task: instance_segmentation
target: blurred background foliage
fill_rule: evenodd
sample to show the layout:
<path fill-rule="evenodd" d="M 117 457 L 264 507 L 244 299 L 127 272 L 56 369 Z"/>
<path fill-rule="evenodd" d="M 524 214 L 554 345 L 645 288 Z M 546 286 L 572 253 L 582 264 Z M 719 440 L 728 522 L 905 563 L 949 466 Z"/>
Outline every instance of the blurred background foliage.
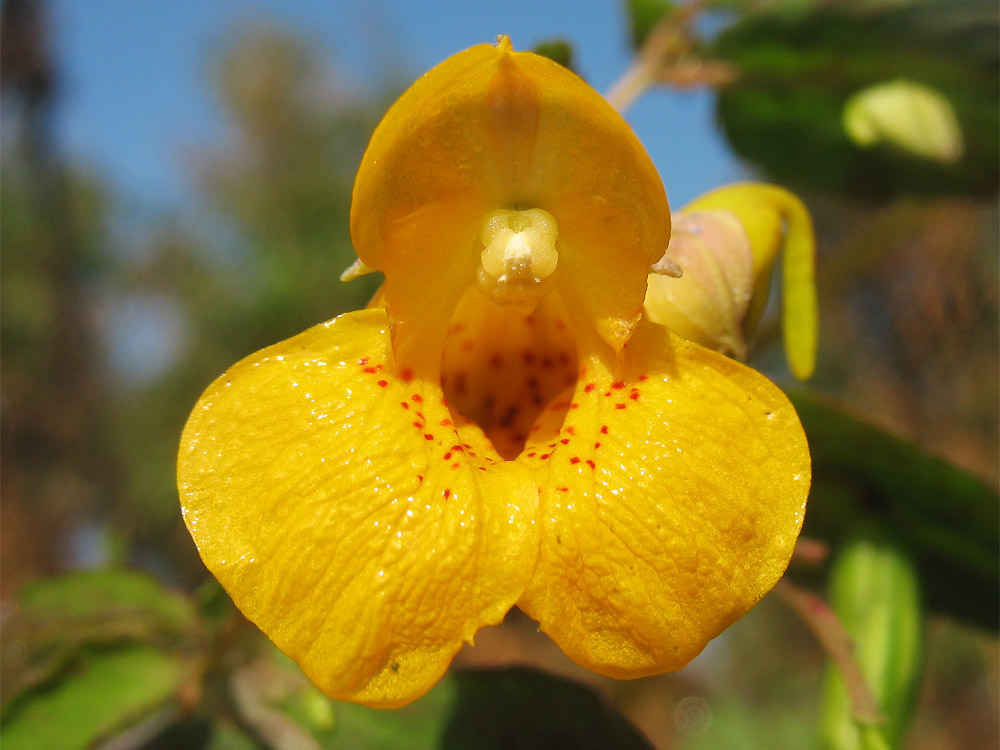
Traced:
<path fill-rule="evenodd" d="M 426 698 L 397 713 L 329 703 L 239 615 L 203 569 L 178 514 L 174 467 L 178 436 L 192 404 L 214 376 L 240 357 L 368 301 L 378 281 L 370 277 L 342 285 L 337 276 L 354 260 L 347 220 L 353 176 L 372 129 L 406 80 L 364 97 L 341 88 L 327 60 L 295 32 L 257 24 L 215 53 L 206 78 L 229 122 L 227 137 L 190 161 L 204 208 L 197 222 L 161 211 L 142 212 L 125 228 L 111 219 L 126 201 L 84 168 L 68 162 L 51 136 L 61 91 L 43 4 L 8 0 L 2 5 L 3 171 L 0 192 L 2 263 L 2 494 L 3 732 L 10 747 L 205 748 L 417 747 L 520 746 L 739 748 L 817 747 L 824 654 L 792 610 L 772 595 L 679 674 L 620 684 L 590 675 L 571 664 L 517 611 L 460 655 L 453 673 Z M 858 531 L 886 533 L 921 574 L 926 647 L 912 726 L 900 746 L 917 750 L 998 747 L 997 555 L 998 355 L 998 13 L 994 2 L 948 0 L 723 2 L 676 6 L 663 0 L 626 1 L 635 44 L 661 44 L 642 85 L 713 86 L 720 129 L 754 176 L 796 189 L 816 218 L 822 335 L 818 375 L 794 396 L 813 448 L 817 476 L 806 529 L 820 553 L 792 564 L 791 580 L 822 593 L 828 562 Z M 865 113 L 881 135 L 873 146 L 856 142 L 844 126 L 845 107 L 860 91 L 903 78 L 940 93 L 959 128 L 921 154 L 879 111 Z M 758 339 L 754 365 L 785 379 L 777 336 Z M 543 51 L 572 65 L 572 40 L 556 40 Z M 515 663 L 545 670 L 482 671 L 471 669 Z M 903 129 L 927 132 L 904 115 Z"/>

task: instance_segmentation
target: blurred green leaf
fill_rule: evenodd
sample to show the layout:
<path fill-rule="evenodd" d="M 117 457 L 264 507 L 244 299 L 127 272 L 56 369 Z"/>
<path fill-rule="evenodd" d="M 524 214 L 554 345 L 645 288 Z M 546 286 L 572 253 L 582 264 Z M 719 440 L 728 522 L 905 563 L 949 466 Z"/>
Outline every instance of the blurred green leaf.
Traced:
<path fill-rule="evenodd" d="M 533 50 L 535 53 L 548 58 L 571 70 L 576 70 L 575 65 L 574 50 L 571 43 L 564 39 L 555 39 L 539 43 Z"/>
<path fill-rule="evenodd" d="M 824 741 L 830 750 L 868 750 L 897 747 L 913 713 L 922 675 L 923 628 L 919 584 L 916 571 L 909 557 L 885 534 L 860 534 L 848 541 L 838 552 L 830 572 L 830 604 L 853 641 L 855 657 L 862 673 L 877 702 L 885 722 L 864 725 L 852 717 L 847 685 L 840 670 L 828 663 L 825 676 L 822 725 Z"/>
<path fill-rule="evenodd" d="M 624 0 L 628 16 L 632 44 L 637 49 L 642 46 L 649 34 L 659 21 L 678 6 L 669 0 Z"/>
<path fill-rule="evenodd" d="M 456 671 L 453 676 L 456 686 L 455 700 L 440 746 L 444 750 L 456 750 L 474 747 L 480 750 L 515 748 L 573 748 L 583 750 L 594 748 L 642 749 L 651 747 L 638 731 L 587 687 L 525 668 L 515 668 L 506 670 Z"/>
<path fill-rule="evenodd" d="M 315 747 L 331 750 L 424 750 L 428 748 L 489 750 L 514 747 L 535 748 L 646 748 L 650 747 L 634 728 L 586 686 L 524 668 L 500 670 L 451 670 L 427 695 L 403 708 L 389 711 L 329 700 L 305 677 L 295 663 L 272 647 L 270 655 L 248 666 L 234 677 L 232 690 L 241 718 L 270 748 Z"/>
<path fill-rule="evenodd" d="M 999 56 L 996 5 L 979 0 L 917 0 L 889 3 L 848 0 L 836 3 L 777 2 L 755 5 L 716 38 L 712 53 L 740 70 L 737 79 L 719 93 L 718 114 L 731 145 L 742 156 L 762 168 L 771 178 L 798 188 L 811 188 L 859 199 L 886 198 L 900 194 L 994 193 L 997 188 L 998 132 L 1000 116 L 996 94 Z M 854 143 L 840 123 L 848 98 L 872 85 L 903 78 L 940 91 L 954 109 L 966 147 L 964 156 L 952 165 L 931 161 L 886 145 L 865 148 Z"/>
<path fill-rule="evenodd" d="M 40 580 L 25 587 L 18 598 L 20 616 L 38 622 L 55 621 L 90 622 L 119 617 L 136 625 L 144 625 L 165 633 L 182 634 L 191 631 L 196 621 L 195 612 L 186 598 L 169 590 L 147 575 L 133 571 L 117 569 L 83 571 L 59 577 Z"/>
<path fill-rule="evenodd" d="M 803 534 L 837 544 L 864 527 L 890 531 L 917 564 L 929 609 L 990 630 L 997 628 L 1000 611 L 1000 500 L 996 490 L 980 479 L 906 441 L 857 418 L 814 395 L 801 392 L 789 394 L 807 433 L 813 462 L 813 483 Z"/>
<path fill-rule="evenodd" d="M 93 570 L 35 581 L 21 591 L 5 629 L 2 669 L 5 707 L 25 691 L 45 682 L 70 663 L 85 646 L 114 644 L 126 641 L 136 641 L 167 647 L 182 647 L 198 637 L 200 628 L 194 609 L 184 597 L 168 590 L 149 576 L 126 570 Z"/>
<path fill-rule="evenodd" d="M 42 747 L 69 750 L 89 748 L 94 742 L 139 719 L 172 698 L 181 684 L 184 674 L 180 661 L 150 646 L 133 644 L 125 647 L 89 651 L 78 659 L 70 673 L 47 689 L 35 691 L 24 697 L 4 719 L 3 744 L 5 750 L 37 750 Z"/>
<path fill-rule="evenodd" d="M 259 745 L 245 733 L 225 722 L 219 721 L 214 725 L 211 737 L 203 750 L 259 750 Z"/>

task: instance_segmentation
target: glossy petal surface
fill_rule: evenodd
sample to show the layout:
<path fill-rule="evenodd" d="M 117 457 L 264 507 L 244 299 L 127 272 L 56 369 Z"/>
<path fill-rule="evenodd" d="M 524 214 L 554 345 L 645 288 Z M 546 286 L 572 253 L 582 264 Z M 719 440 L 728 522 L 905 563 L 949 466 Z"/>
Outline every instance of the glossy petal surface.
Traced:
<path fill-rule="evenodd" d="M 539 516 L 543 531 L 541 553 L 534 577 L 519 605 L 578 663 L 610 677 L 634 677 L 678 669 L 699 653 L 708 641 L 749 610 L 783 575 L 801 525 L 810 478 L 809 450 L 794 411 L 779 389 L 753 370 L 689 342 L 657 325 L 642 323 L 627 344 L 617 373 L 612 373 L 595 358 L 590 359 L 572 395 L 565 422 L 542 427 L 538 442 L 527 446 L 520 460 L 532 467 L 543 489 Z"/>
<path fill-rule="evenodd" d="M 441 676 L 457 649 L 485 624 L 498 623 L 526 586 L 537 553 L 536 488 L 525 467 L 502 462 L 475 425 L 456 430 L 439 387 L 392 370 L 386 312 L 376 308 L 348 314 L 264 350 L 232 367 L 205 392 L 184 430 L 179 465 L 179 483 L 185 520 L 205 562 L 242 609 L 331 696 L 382 706 L 401 705 L 421 695 Z"/>

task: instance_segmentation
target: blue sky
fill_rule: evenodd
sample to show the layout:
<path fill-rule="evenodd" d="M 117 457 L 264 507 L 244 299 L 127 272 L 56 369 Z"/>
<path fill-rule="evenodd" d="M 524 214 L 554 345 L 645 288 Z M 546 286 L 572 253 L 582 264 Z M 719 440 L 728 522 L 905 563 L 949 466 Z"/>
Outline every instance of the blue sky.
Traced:
<path fill-rule="evenodd" d="M 54 40 L 62 75 L 58 138 L 69 155 L 94 169 L 131 202 L 150 207 L 179 207 L 193 200 L 183 155 L 195 147 L 224 138 L 225 129 L 206 77 L 212 60 L 236 31 L 254 21 L 274 20 L 315 40 L 332 66 L 349 87 L 375 91 L 381 56 L 390 53 L 412 79 L 451 54 L 472 45 L 493 40 L 498 33 L 509 33 L 516 48 L 527 49 L 548 38 L 566 38 L 574 44 L 579 71 L 600 91 L 605 91 L 626 70 L 630 58 L 624 9 L 620 0 L 509 0 L 492 3 L 456 0 L 176 0 L 165 2 L 129 2 L 125 0 L 51 0 Z M 627 115 L 659 168 L 675 208 L 708 188 L 742 177 L 741 167 L 728 152 L 714 125 L 711 94 L 659 91 L 646 95 Z"/>

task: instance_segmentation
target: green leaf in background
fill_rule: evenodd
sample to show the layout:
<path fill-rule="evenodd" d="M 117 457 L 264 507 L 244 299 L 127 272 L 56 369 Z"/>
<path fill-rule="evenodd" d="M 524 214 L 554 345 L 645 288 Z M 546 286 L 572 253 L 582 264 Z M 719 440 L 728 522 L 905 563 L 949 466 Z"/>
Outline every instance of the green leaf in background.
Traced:
<path fill-rule="evenodd" d="M 888 532 L 914 560 L 918 568 L 927 606 L 936 613 L 948 615 L 995 632 L 1000 614 L 1000 500 L 996 490 L 978 478 L 904 440 L 852 416 L 818 397 L 801 392 L 789 394 L 807 433 L 813 462 L 813 484 L 803 534 L 838 545 L 865 527 Z"/>
<path fill-rule="evenodd" d="M 997 98 L 999 49 L 996 4 L 979 0 L 907 0 L 885 3 L 845 0 L 836 3 L 778 2 L 755 5 L 717 37 L 711 54 L 732 64 L 740 72 L 735 81 L 719 92 L 718 115 L 731 146 L 773 179 L 799 189 L 814 189 L 854 199 L 884 199 L 901 194 L 992 194 L 997 190 L 998 132 L 1000 121 Z M 858 146 L 843 126 L 843 112 L 850 98 L 867 88 L 902 78 L 937 91 L 957 118 L 965 148 L 963 157 L 949 164 L 889 144 Z"/>
<path fill-rule="evenodd" d="M 825 676 L 822 728 L 825 746 L 831 750 L 875 750 L 898 747 L 914 710 L 922 675 L 923 629 L 919 585 L 912 562 L 889 537 L 878 533 L 861 535 L 850 540 L 838 552 L 830 572 L 830 603 L 854 643 L 857 662 L 885 720 L 877 725 L 861 725 L 852 718 L 847 688 L 840 670 L 828 663 Z"/>
<path fill-rule="evenodd" d="M 134 644 L 109 650 L 99 649 L 89 651 L 78 659 L 70 673 L 47 689 L 35 691 L 21 699 L 4 719 L 3 746 L 5 750 L 38 750 L 42 748 L 72 750 L 90 748 L 97 740 L 107 737 L 116 730 L 140 719 L 175 695 L 184 677 L 182 665 L 178 660 L 150 646 Z"/>
<path fill-rule="evenodd" d="M 637 49 L 642 46 L 649 34 L 659 21 L 678 6 L 669 0 L 624 0 L 628 17 L 632 45 Z"/>
<path fill-rule="evenodd" d="M 193 607 L 184 597 L 167 589 L 150 577 L 133 571 L 111 569 L 86 571 L 37 581 L 23 589 L 5 626 L 3 656 L 0 666 L 4 688 L 3 703 L 4 709 L 24 692 L 47 681 L 68 665 L 85 646 L 114 644 L 129 641 L 144 642 L 178 650 L 199 637 L 200 629 Z"/>
<path fill-rule="evenodd" d="M 232 693 L 241 719 L 268 747 L 335 750 L 445 750 L 527 748 L 613 748 L 647 750 L 650 746 L 629 723 L 587 686 L 525 668 L 490 670 L 452 669 L 427 695 L 403 708 L 389 711 L 329 700 L 305 677 L 295 663 L 270 646 L 268 655 L 240 670 L 231 681 Z"/>
<path fill-rule="evenodd" d="M 555 39 L 539 43 L 533 50 L 535 53 L 548 58 L 571 70 L 576 70 L 575 66 L 574 51 L 570 42 L 564 39 Z"/>
<path fill-rule="evenodd" d="M 456 671 L 453 676 L 457 690 L 447 726 L 439 747 L 443 750 L 463 750 L 474 747 L 478 750 L 505 750 L 509 748 L 573 748 L 579 750 L 614 748 L 621 750 L 651 748 L 648 742 L 624 719 L 587 687 L 525 668 L 514 668 L 506 670 Z"/>

